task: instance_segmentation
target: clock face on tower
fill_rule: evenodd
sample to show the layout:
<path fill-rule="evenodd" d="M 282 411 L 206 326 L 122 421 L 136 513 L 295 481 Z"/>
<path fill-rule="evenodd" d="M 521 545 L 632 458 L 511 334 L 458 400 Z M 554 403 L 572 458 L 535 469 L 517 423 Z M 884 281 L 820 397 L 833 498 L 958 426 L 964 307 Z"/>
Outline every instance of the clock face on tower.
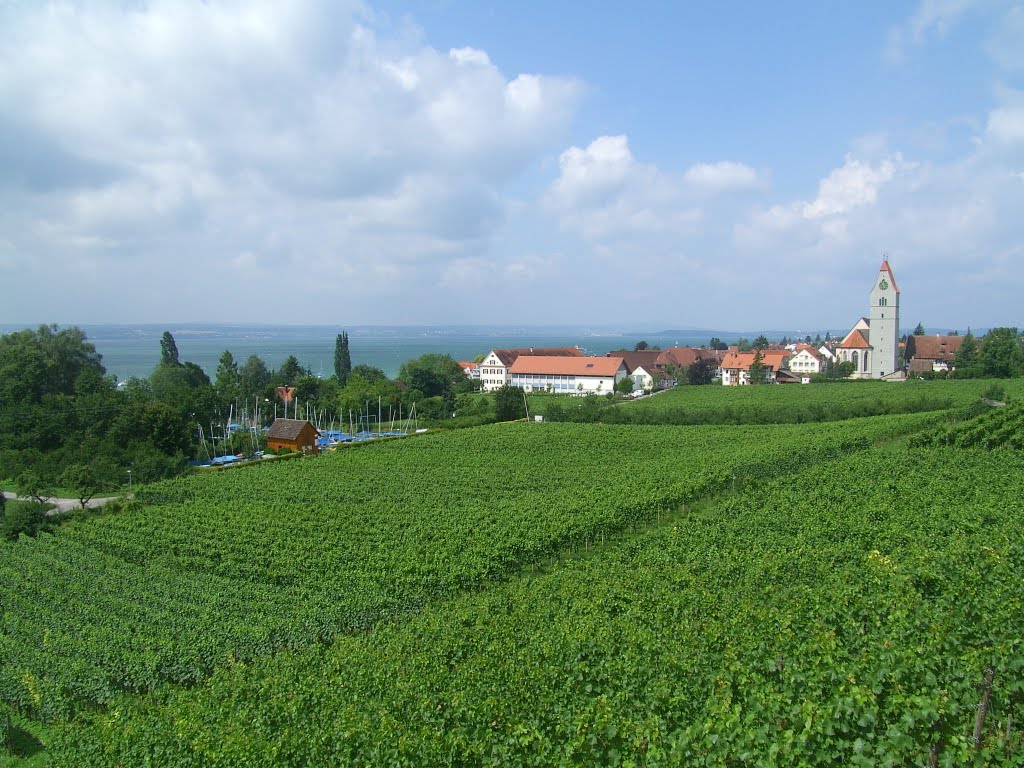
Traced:
<path fill-rule="evenodd" d="M 889 286 L 889 284 L 885 278 L 883 277 L 879 284 L 879 288 L 882 290 L 887 290 Z"/>

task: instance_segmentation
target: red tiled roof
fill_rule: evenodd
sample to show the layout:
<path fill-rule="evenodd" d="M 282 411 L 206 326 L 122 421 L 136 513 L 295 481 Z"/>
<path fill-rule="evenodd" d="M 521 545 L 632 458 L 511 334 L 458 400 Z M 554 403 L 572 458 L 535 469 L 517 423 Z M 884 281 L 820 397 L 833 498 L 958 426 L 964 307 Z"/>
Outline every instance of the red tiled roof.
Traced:
<path fill-rule="evenodd" d="M 637 351 L 621 350 L 614 350 L 609 352 L 606 356 L 611 357 L 621 357 L 624 361 L 628 373 L 632 373 L 637 367 L 643 367 L 645 371 L 650 372 L 658 363 L 659 356 L 662 354 L 660 350 L 641 350 Z"/>
<path fill-rule="evenodd" d="M 678 367 L 687 367 L 692 365 L 699 359 L 708 359 L 717 362 L 722 358 L 716 350 L 704 349 L 685 347 L 670 347 L 662 352 L 661 356 L 657 359 L 660 365 L 674 365 Z"/>
<path fill-rule="evenodd" d="M 729 353 L 723 360 L 721 364 L 722 369 L 732 370 L 736 369 L 749 370 L 756 356 L 757 352 L 749 352 L 745 353 Z M 772 369 L 779 370 L 791 355 L 788 350 L 762 350 L 762 366 L 774 368 Z"/>
<path fill-rule="evenodd" d="M 899 289 L 891 269 L 888 263 L 887 259 L 884 259 L 880 268 L 880 271 L 886 272 L 888 276 L 889 281 L 893 287 L 896 293 L 900 293 L 900 289 Z"/>
<path fill-rule="evenodd" d="M 912 336 L 908 339 L 907 354 L 911 359 L 922 359 L 952 362 L 962 343 L 963 336 L 923 336 Z"/>
<path fill-rule="evenodd" d="M 494 353 L 506 367 L 512 365 L 520 355 L 537 356 L 582 357 L 582 353 L 577 347 L 564 347 L 562 348 L 530 348 L 508 349 L 497 349 L 493 350 Z"/>
<path fill-rule="evenodd" d="M 851 331 L 839 346 L 838 348 L 853 349 L 868 349 L 870 346 L 860 330 L 856 330 Z"/>
<path fill-rule="evenodd" d="M 624 362 L 623 357 L 571 357 L 519 355 L 508 371 L 512 374 L 566 375 L 573 376 L 593 376 L 614 377 Z"/>

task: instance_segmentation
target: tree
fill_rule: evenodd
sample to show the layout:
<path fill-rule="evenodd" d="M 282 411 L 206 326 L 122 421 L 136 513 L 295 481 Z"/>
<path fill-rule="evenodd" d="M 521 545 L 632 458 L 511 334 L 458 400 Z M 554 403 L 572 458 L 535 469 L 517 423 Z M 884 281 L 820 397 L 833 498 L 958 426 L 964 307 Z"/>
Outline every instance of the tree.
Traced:
<path fill-rule="evenodd" d="M 762 334 L 757 337 L 753 343 L 753 348 L 757 350 L 764 350 L 768 348 L 770 343 L 767 337 Z"/>
<path fill-rule="evenodd" d="M 293 385 L 303 376 L 309 374 L 309 371 L 302 366 L 294 355 L 289 355 L 278 370 L 276 376 L 282 385 L 289 386 Z"/>
<path fill-rule="evenodd" d="M 728 345 L 716 336 L 710 339 L 708 344 L 708 348 L 715 350 L 724 350 L 728 349 Z"/>
<path fill-rule="evenodd" d="M 36 330 L 25 330 L 0 336 L 0 404 L 11 405 L 18 403 L 39 403 L 45 396 L 57 394 L 72 395 L 75 391 L 75 385 L 84 371 L 92 370 L 102 379 L 106 374 L 101 357 L 87 340 L 86 334 L 76 327 L 59 330 L 56 325 L 42 325 Z"/>
<path fill-rule="evenodd" d="M 388 380 L 383 370 L 377 367 L 364 364 L 360 364 L 353 367 L 349 376 L 358 376 L 366 382 L 371 383 Z"/>
<path fill-rule="evenodd" d="M 717 368 L 717 364 L 712 360 L 705 358 L 697 358 L 695 362 L 686 369 L 686 379 L 688 384 L 695 385 L 703 385 L 710 384 L 715 376 Z"/>
<path fill-rule="evenodd" d="M 986 377 L 1005 378 L 1024 375 L 1024 356 L 1017 328 L 1002 327 L 991 329 L 982 342 L 979 357 L 983 372 Z"/>
<path fill-rule="evenodd" d="M 51 489 L 44 482 L 34 470 L 24 470 L 16 479 L 16 485 L 20 495 L 29 497 L 39 504 L 45 504 L 53 494 Z"/>
<path fill-rule="evenodd" d="M 643 351 L 648 349 L 649 345 L 647 341 L 641 340 L 636 343 L 634 347 L 634 351 Z"/>
<path fill-rule="evenodd" d="M 266 396 L 271 380 L 271 374 L 264 361 L 258 355 L 250 355 L 239 370 L 239 382 L 241 390 L 243 396 L 248 397 L 255 395 Z"/>
<path fill-rule="evenodd" d="M 507 384 L 495 390 L 495 412 L 497 421 L 510 421 L 526 417 L 526 407 L 524 391 L 519 387 L 515 387 Z"/>
<path fill-rule="evenodd" d="M 918 336 L 925 335 L 926 331 L 922 323 L 919 322 L 914 328 L 913 335 Z"/>
<path fill-rule="evenodd" d="M 352 370 L 352 366 L 349 345 L 348 333 L 344 331 L 336 337 L 334 357 L 334 365 L 335 375 L 339 383 L 344 387 Z"/>
<path fill-rule="evenodd" d="M 759 348 L 755 354 L 751 364 L 748 370 L 748 383 L 753 385 L 763 383 L 764 377 L 764 373 L 763 356 Z"/>
<path fill-rule="evenodd" d="M 751 351 L 752 347 L 751 343 L 748 339 L 744 337 L 740 337 L 737 342 L 737 348 L 739 352 L 743 353 Z"/>
<path fill-rule="evenodd" d="M 240 382 L 240 376 L 238 366 L 230 350 L 225 350 L 220 358 L 216 374 L 215 387 L 218 393 L 224 402 L 232 402 L 240 397 L 241 393 Z"/>
<path fill-rule="evenodd" d="M 614 384 L 614 390 L 622 394 L 629 394 L 633 391 L 634 385 L 633 379 L 627 376 Z"/>
<path fill-rule="evenodd" d="M 463 370 L 451 356 L 446 354 L 430 353 L 408 361 L 401 366 L 398 379 L 411 389 L 419 389 L 426 397 L 441 396 L 454 402 L 454 394 L 471 391 L 474 387 Z"/>
<path fill-rule="evenodd" d="M 161 351 L 161 364 L 170 365 L 179 365 L 179 353 L 173 336 L 169 331 L 165 331 L 162 335 L 160 343 Z"/>
<path fill-rule="evenodd" d="M 93 464 L 85 465 L 75 464 L 68 467 L 61 476 L 61 484 L 67 487 L 73 489 L 80 504 L 84 510 L 88 503 L 101 489 L 101 483 Z"/>
<path fill-rule="evenodd" d="M 961 340 L 961 344 L 954 357 L 953 365 L 958 377 L 969 377 L 977 373 L 977 369 L 979 364 L 979 352 L 977 342 L 970 328 Z"/>

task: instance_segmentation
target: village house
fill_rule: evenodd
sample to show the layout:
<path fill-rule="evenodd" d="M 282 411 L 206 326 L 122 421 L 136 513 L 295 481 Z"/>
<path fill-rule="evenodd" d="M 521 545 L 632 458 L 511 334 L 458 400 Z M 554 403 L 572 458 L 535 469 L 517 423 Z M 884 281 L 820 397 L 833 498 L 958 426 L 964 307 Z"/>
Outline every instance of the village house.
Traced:
<path fill-rule="evenodd" d="M 963 340 L 963 336 L 923 335 L 919 336 L 911 335 L 907 340 L 904 354 L 908 364 L 908 373 L 913 374 L 932 372 L 948 371 L 951 367 Z"/>
<path fill-rule="evenodd" d="M 272 424 L 267 433 L 267 445 L 270 450 L 279 451 L 283 448 L 301 453 L 314 454 L 318 453 L 317 438 L 321 435 L 309 420 L 277 418 Z"/>
<path fill-rule="evenodd" d="M 628 376 L 623 357 L 576 357 L 519 355 L 509 369 L 509 383 L 528 392 L 545 392 L 582 395 L 589 394 L 604 394 L 614 391 L 615 385 Z"/>
<path fill-rule="evenodd" d="M 754 351 L 743 353 L 735 352 L 727 354 L 721 363 L 721 383 L 725 386 L 741 386 L 750 384 L 749 371 L 759 352 Z M 760 350 L 763 382 L 773 384 L 776 380 L 776 374 L 787 367 L 787 363 L 791 354 L 789 350 Z"/>
<path fill-rule="evenodd" d="M 825 356 L 811 344 L 799 343 L 794 346 L 794 352 L 789 361 L 789 368 L 793 373 L 803 376 L 820 373 L 825 369 Z"/>
<path fill-rule="evenodd" d="M 582 357 L 582 352 L 576 347 L 565 347 L 563 348 L 533 348 L 511 349 L 495 349 L 490 351 L 479 365 L 479 376 L 482 391 L 493 391 L 510 383 L 510 368 L 521 354 L 536 357 Z"/>

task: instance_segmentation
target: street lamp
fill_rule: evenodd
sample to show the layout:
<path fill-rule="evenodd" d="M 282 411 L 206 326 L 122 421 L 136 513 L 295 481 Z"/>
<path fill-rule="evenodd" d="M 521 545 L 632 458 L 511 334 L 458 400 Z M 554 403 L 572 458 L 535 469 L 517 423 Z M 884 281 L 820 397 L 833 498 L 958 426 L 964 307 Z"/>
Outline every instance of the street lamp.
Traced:
<path fill-rule="evenodd" d="M 132 471 L 133 470 L 129 469 L 127 470 L 129 485 L 129 495 L 131 495 L 132 489 Z"/>

